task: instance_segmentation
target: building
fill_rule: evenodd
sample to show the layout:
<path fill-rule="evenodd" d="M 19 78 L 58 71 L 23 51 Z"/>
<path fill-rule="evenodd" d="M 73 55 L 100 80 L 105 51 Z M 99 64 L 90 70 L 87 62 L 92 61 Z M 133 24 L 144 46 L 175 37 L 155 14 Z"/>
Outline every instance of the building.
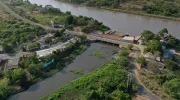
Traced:
<path fill-rule="evenodd" d="M 166 49 L 164 50 L 163 51 L 163 57 L 164 61 L 165 59 L 172 60 L 175 53 L 175 50 L 171 49 Z"/>
<path fill-rule="evenodd" d="M 123 40 L 127 42 L 132 42 L 132 44 L 135 40 L 135 38 L 131 36 L 126 36 L 122 38 L 124 39 Z"/>
<path fill-rule="evenodd" d="M 162 46 L 163 54 L 163 60 L 168 59 L 168 60 L 172 60 L 174 55 L 176 52 L 174 49 L 168 49 L 166 44 L 164 42 Z"/>
<path fill-rule="evenodd" d="M 11 59 L 8 59 L 7 63 L 6 64 L 5 69 L 9 69 L 7 70 L 11 69 L 15 69 L 19 67 L 19 64 L 20 58 L 15 58 Z"/>
<path fill-rule="evenodd" d="M 135 38 L 135 42 L 141 45 L 143 44 L 141 38 L 143 36 L 136 36 Z"/>
<path fill-rule="evenodd" d="M 64 51 L 64 50 L 77 42 L 78 42 L 78 39 L 77 38 L 73 38 L 69 40 L 64 43 L 61 44 L 55 47 L 51 48 L 38 51 L 36 51 L 36 55 L 39 57 L 43 57 L 49 55 L 53 53 L 53 51 L 55 51 L 59 49 L 60 51 Z"/>

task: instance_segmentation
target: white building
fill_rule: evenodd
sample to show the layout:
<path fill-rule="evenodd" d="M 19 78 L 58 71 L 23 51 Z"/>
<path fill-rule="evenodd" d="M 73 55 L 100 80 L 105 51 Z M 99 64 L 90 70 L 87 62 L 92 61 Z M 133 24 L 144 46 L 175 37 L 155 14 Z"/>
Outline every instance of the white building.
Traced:
<path fill-rule="evenodd" d="M 135 39 L 135 38 L 130 36 L 126 36 L 122 38 L 125 40 L 130 41 L 134 41 Z"/>
<path fill-rule="evenodd" d="M 73 38 L 69 40 L 64 43 L 52 48 L 42 50 L 38 51 L 36 51 L 37 56 L 40 57 L 46 56 L 49 55 L 53 53 L 53 51 L 55 51 L 59 49 L 61 51 L 63 51 L 67 48 L 74 44 L 79 40 L 75 38 Z"/>

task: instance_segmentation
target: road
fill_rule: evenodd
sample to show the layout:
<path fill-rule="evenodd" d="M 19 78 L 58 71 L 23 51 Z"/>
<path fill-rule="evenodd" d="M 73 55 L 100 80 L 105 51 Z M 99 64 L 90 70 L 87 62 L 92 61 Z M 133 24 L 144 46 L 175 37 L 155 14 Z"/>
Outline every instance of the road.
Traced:
<path fill-rule="evenodd" d="M 150 100 L 161 100 L 157 97 L 159 96 L 154 95 L 150 90 L 145 87 L 139 78 L 137 70 L 137 67 L 135 61 L 132 61 L 130 65 L 130 73 L 134 76 L 134 80 L 135 80 L 138 87 L 138 93 L 137 94 L 141 96 L 145 97 Z"/>
<path fill-rule="evenodd" d="M 138 66 L 137 68 L 136 60 L 139 56 L 143 55 L 144 46 L 133 44 L 133 46 L 138 48 L 139 50 L 138 52 L 137 50 L 131 53 L 133 54 L 129 55 L 132 57 L 129 67 L 130 65 L 129 70 L 129 71 L 132 75 L 133 77 L 134 75 L 134 78 L 137 84 L 138 88 L 138 95 L 145 97 L 150 100 L 160 100 L 158 96 L 154 95 L 150 90 L 146 88 L 139 78 L 137 70 Z"/>
<path fill-rule="evenodd" d="M 37 23 L 34 22 L 27 19 L 23 17 L 22 17 L 16 13 L 5 4 L 4 5 L 3 1 L 0 0 L 0 6 L 2 7 L 9 13 L 16 18 L 28 23 L 32 25 L 36 25 L 41 27 L 47 30 L 57 30 L 51 27 L 47 26 Z"/>
<path fill-rule="evenodd" d="M 137 83 L 139 88 L 138 89 L 138 95 L 141 95 L 146 97 L 151 100 L 159 100 L 159 98 L 150 92 L 142 83 L 139 79 L 138 76 L 135 62 L 134 60 L 132 63 L 131 61 L 131 67 L 130 71 L 133 75 Z M 17 14 L 6 5 L 0 0 L 0 7 L 1 5 L 4 9 L 5 7 L 5 10 L 18 19 L 23 20 L 23 21 L 33 25 L 36 25 L 41 27 L 47 30 L 57 30 L 51 27 L 47 26 L 37 23 L 34 22 L 22 17 Z M 141 56 L 143 53 L 144 47 L 140 45 L 132 44 L 135 46 L 139 48 L 141 53 L 140 52 Z M 12 57 L 13 56 L 7 55 L 2 55 L 3 57 L 8 58 Z M 19 56 L 20 56 L 22 55 L 18 53 L 17 55 L 16 53 L 16 57 Z"/>

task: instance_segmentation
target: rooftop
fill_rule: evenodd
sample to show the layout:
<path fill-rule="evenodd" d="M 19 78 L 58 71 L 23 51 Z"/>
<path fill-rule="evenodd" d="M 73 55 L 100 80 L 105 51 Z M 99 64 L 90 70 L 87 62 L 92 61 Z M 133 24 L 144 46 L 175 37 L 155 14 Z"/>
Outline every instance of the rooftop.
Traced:
<path fill-rule="evenodd" d="M 73 43 L 76 43 L 76 39 L 74 38 L 73 38 L 69 40 L 68 41 L 57 46 L 52 48 L 42 50 L 38 51 L 36 51 L 36 54 L 40 57 L 46 56 L 53 53 L 53 51 L 56 51 L 58 49 L 63 50 Z"/>
<path fill-rule="evenodd" d="M 122 39 L 130 41 L 134 41 L 135 39 L 135 38 L 130 36 L 126 36 Z"/>
<path fill-rule="evenodd" d="M 123 39 L 118 35 L 112 34 L 114 35 L 106 34 L 102 34 L 101 37 L 108 38 L 109 39 L 118 40 Z"/>
<path fill-rule="evenodd" d="M 136 36 L 135 39 L 137 41 L 142 37 L 140 36 Z"/>
<path fill-rule="evenodd" d="M 9 69 L 18 68 L 19 62 L 20 59 L 18 58 L 14 58 L 12 59 L 8 59 L 6 67 L 6 69 Z"/>

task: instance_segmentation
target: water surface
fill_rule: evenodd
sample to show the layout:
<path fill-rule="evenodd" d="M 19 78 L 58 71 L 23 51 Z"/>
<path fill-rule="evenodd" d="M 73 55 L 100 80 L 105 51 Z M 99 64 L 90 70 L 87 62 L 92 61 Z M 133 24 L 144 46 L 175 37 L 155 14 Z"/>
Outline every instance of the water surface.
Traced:
<path fill-rule="evenodd" d="M 43 81 L 33 85 L 27 90 L 25 91 L 12 96 L 12 97 L 9 98 L 9 100 L 38 100 L 43 96 L 44 96 L 49 93 L 50 93 L 54 90 L 61 86 L 66 84 L 72 80 L 80 76 L 70 72 L 72 70 L 83 70 L 84 74 L 86 74 L 93 71 L 98 68 L 102 65 L 106 63 L 112 59 L 113 52 L 118 50 L 118 47 L 97 43 L 92 43 L 90 47 L 84 52 L 81 55 L 77 56 L 75 60 L 61 71 L 51 77 L 48 78 L 44 80 Z M 91 55 L 93 51 L 98 51 L 102 53 L 103 54 L 105 58 L 101 59 Z"/>
<path fill-rule="evenodd" d="M 127 33 L 134 36 L 139 35 L 144 30 L 150 30 L 154 32 L 157 32 L 163 28 L 167 28 L 172 35 L 178 37 L 176 38 L 180 38 L 180 21 L 169 20 L 165 19 L 156 18 L 130 14 L 118 12 L 103 10 L 101 9 L 91 8 L 83 6 L 79 6 L 61 2 L 54 0 L 29 0 L 31 3 L 45 6 L 46 5 L 51 5 L 56 8 L 59 8 L 62 12 L 71 11 L 73 15 L 77 15 L 77 16 L 81 15 L 94 18 L 95 19 L 102 22 L 106 25 L 110 27 L 112 29 L 116 31 Z"/>

